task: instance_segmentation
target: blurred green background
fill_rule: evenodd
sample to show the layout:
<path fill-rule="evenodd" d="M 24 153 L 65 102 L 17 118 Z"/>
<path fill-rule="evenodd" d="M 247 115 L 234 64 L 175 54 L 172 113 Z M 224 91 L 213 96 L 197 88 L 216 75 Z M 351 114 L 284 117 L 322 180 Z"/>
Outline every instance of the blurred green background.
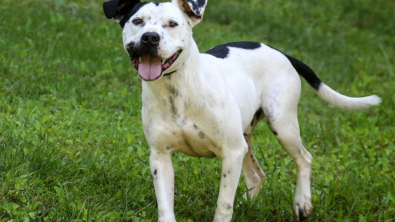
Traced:
<path fill-rule="evenodd" d="M 149 149 L 145 141 L 140 120 L 141 99 L 141 82 L 122 47 L 121 28 L 115 22 L 106 19 L 102 11 L 102 0 L 2 0 L 0 4 L 0 221 L 157 221 L 156 202 L 148 162 Z M 304 146 L 313 154 L 312 191 L 314 211 L 309 221 L 393 221 L 395 217 L 394 129 L 395 117 L 394 80 L 395 72 L 395 2 L 391 0 L 309 0 L 305 1 L 209 0 L 204 19 L 194 30 L 194 37 L 201 51 L 226 42 L 245 40 L 266 43 L 308 64 L 326 84 L 344 94 L 352 96 L 379 95 L 384 100 L 381 105 L 366 111 L 348 112 L 329 106 L 319 98 L 305 81 L 298 113 Z M 263 121 L 254 133 L 255 153 L 267 177 L 257 201 L 245 200 L 241 197 L 246 190 L 242 177 L 237 192 L 233 221 L 295 221 L 292 206 L 296 177 L 295 164 L 280 146 Z M 213 221 L 220 176 L 220 163 L 218 159 L 200 159 L 175 153 L 173 157 L 176 173 L 175 211 L 178 221 Z"/>

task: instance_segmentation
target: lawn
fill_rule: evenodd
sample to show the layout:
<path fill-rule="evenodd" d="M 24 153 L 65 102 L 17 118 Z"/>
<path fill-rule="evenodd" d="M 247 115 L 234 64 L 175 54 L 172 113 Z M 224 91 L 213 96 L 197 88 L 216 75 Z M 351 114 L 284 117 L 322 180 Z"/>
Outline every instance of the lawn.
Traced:
<path fill-rule="evenodd" d="M 122 47 L 121 28 L 115 22 L 106 19 L 102 11 L 102 0 L 2 0 L 0 4 L 0 221 L 157 221 L 156 201 L 148 161 L 149 149 L 145 140 L 140 119 L 141 101 L 141 81 Z M 303 61 L 311 67 L 327 85 L 340 92 L 351 96 L 380 95 L 383 100 L 381 105 L 365 111 L 349 112 L 330 106 L 321 100 L 304 80 L 298 115 L 304 144 L 314 157 L 312 176 L 312 194 L 314 209 L 309 221 L 395 221 L 395 215 L 395 99 L 394 95 L 395 85 L 395 4 L 393 0 L 311 0 L 305 1 L 209 0 L 204 21 L 194 28 L 194 36 L 200 50 L 204 51 L 216 45 L 232 41 L 247 40 L 263 42 Z M 278 144 L 264 121 L 255 130 L 253 140 L 256 155 L 267 177 L 256 201 L 244 200 L 242 196 L 246 189 L 242 177 L 237 190 L 233 221 L 295 221 L 292 206 L 296 177 L 295 163 Z M 173 158 L 176 174 L 175 210 L 178 221 L 212 221 L 219 187 L 220 163 L 218 159 L 200 159 L 174 153 Z"/>

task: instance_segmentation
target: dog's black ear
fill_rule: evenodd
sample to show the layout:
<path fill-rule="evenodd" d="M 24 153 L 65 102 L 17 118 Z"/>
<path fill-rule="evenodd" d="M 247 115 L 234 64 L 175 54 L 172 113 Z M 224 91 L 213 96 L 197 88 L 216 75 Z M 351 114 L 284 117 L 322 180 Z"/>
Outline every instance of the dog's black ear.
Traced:
<path fill-rule="evenodd" d="M 203 18 L 204 11 L 207 4 L 207 0 L 172 0 L 172 2 L 177 4 L 180 9 L 189 16 L 194 24 L 195 25 L 200 22 Z"/>
<path fill-rule="evenodd" d="M 109 0 L 111 1 L 104 2 L 103 5 L 103 9 L 107 19 L 114 19 L 119 23 L 126 14 L 133 9 L 136 4 L 140 3 L 140 0 Z"/>

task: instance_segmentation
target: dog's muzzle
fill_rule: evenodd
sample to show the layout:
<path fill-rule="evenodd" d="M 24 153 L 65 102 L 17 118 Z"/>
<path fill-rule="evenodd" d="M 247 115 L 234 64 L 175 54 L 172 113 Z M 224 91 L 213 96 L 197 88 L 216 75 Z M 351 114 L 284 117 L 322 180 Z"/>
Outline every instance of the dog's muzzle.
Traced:
<path fill-rule="evenodd" d="M 157 56 L 157 49 L 159 45 L 160 41 L 160 37 L 157 33 L 153 32 L 148 32 L 143 34 L 138 45 L 133 42 L 128 44 L 126 47 L 126 49 L 132 62 L 134 66 L 138 71 L 139 75 L 143 80 L 150 81 L 158 79 L 162 76 L 164 71 L 168 69 L 176 60 L 179 56 L 182 51 L 183 50 L 179 50 L 173 54 L 170 58 L 164 59 Z"/>

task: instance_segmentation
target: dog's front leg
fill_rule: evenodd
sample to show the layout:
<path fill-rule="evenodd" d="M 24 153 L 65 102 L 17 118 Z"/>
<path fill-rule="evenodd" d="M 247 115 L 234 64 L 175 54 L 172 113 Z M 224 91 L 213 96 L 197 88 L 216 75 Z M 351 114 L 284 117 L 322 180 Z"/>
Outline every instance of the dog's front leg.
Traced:
<path fill-rule="evenodd" d="M 172 163 L 171 153 L 169 152 L 164 153 L 151 148 L 150 161 L 150 167 L 153 179 L 158 208 L 158 221 L 163 222 L 171 222 L 175 221 L 174 208 L 174 169 Z"/>
<path fill-rule="evenodd" d="M 247 148 L 247 144 L 241 150 L 223 151 L 226 152 L 222 158 L 222 170 L 220 186 L 219 194 L 215 213 L 214 222 L 226 222 L 231 221 L 232 217 L 234 200 L 238 183 L 240 177 L 243 159 L 245 155 Z"/>

